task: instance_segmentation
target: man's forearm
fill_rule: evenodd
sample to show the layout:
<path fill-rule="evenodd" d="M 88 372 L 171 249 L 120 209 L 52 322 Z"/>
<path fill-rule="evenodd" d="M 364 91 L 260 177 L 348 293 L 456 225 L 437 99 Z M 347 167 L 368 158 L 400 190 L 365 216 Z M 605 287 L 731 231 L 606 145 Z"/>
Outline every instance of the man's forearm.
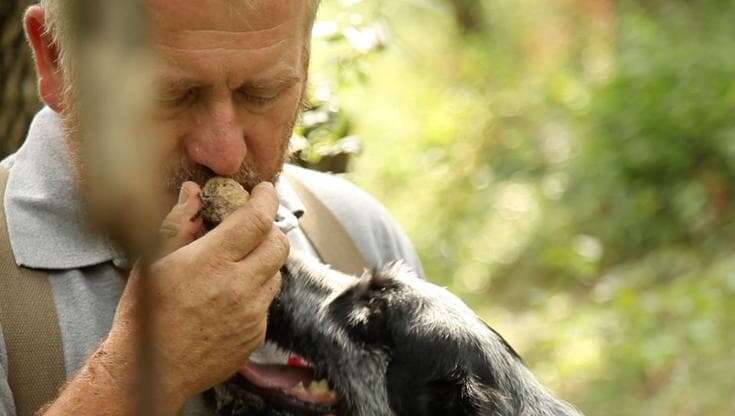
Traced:
<path fill-rule="evenodd" d="M 138 414 L 138 397 L 136 371 L 138 367 L 129 358 L 135 355 L 115 348 L 112 341 L 108 338 L 89 358 L 83 367 L 72 380 L 67 383 L 56 400 L 45 407 L 37 415 L 42 416 L 65 416 L 69 415 L 88 416 L 96 416 L 100 415 L 121 416 L 134 415 Z M 159 394 L 156 401 L 155 415 L 175 415 L 183 404 L 185 398 Z"/>

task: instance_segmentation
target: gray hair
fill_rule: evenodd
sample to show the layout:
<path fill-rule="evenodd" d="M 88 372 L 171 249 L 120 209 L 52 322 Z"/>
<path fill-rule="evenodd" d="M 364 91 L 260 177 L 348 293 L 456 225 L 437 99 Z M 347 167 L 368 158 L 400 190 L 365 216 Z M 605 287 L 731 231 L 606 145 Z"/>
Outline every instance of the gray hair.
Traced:
<path fill-rule="evenodd" d="M 40 0 L 39 3 L 45 11 L 45 22 L 44 22 L 46 33 L 51 36 L 53 43 L 58 47 L 59 53 L 59 58 L 62 70 L 66 73 L 71 66 L 69 60 L 68 54 L 66 52 L 74 39 L 71 36 L 70 21 L 70 17 L 64 10 L 64 0 Z"/>

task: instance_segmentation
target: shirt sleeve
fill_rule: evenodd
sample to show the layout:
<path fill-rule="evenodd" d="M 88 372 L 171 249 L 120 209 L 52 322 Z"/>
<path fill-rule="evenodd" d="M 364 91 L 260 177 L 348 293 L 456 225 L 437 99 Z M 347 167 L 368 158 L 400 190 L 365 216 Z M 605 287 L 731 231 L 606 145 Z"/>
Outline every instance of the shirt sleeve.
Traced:
<path fill-rule="evenodd" d="M 0 416 L 15 416 L 16 413 L 13 395 L 8 382 L 8 367 L 6 347 L 1 326 L 0 327 Z"/>
<path fill-rule="evenodd" d="M 403 261 L 415 271 L 418 276 L 424 277 L 420 261 L 412 244 L 398 223 L 376 199 L 350 182 L 338 176 L 299 168 L 294 173 L 307 183 L 309 187 L 316 195 L 334 214 L 350 235 L 370 267 L 381 267 L 387 263 L 398 260 Z"/>

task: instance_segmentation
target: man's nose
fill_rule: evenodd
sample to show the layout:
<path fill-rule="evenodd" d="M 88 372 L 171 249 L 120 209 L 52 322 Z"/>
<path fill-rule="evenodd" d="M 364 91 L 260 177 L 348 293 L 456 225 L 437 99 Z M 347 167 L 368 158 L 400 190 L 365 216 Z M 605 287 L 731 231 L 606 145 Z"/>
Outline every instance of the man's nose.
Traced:
<path fill-rule="evenodd" d="M 223 176 L 230 176 L 238 172 L 247 152 L 247 148 L 242 125 L 238 122 L 232 105 L 228 103 L 217 105 L 198 118 L 192 135 L 187 138 L 185 146 L 188 155 L 191 161 L 209 168 L 217 174 Z"/>

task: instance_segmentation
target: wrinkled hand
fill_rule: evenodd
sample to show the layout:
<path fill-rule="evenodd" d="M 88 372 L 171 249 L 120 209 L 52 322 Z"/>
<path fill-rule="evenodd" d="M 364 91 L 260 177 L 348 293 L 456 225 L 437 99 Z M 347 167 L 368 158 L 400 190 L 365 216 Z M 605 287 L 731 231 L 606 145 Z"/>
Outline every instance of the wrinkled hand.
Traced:
<path fill-rule="evenodd" d="M 204 236 L 195 240 L 202 231 L 202 219 L 193 219 L 201 207 L 199 196 L 200 189 L 194 182 L 186 182 L 182 188 L 182 197 L 163 222 L 161 233 L 163 240 L 161 257 L 150 267 L 150 282 L 151 322 L 157 374 L 164 394 L 175 397 L 180 402 L 230 377 L 264 340 L 268 307 L 280 289 L 281 278 L 278 271 L 287 258 L 289 247 L 288 239 L 274 224 L 278 203 L 273 186 L 268 183 L 259 184 L 253 191 L 249 202 Z M 135 339 L 135 319 L 140 288 L 140 273 L 135 269 L 131 274 L 118 308 L 109 341 L 128 344 Z"/>

